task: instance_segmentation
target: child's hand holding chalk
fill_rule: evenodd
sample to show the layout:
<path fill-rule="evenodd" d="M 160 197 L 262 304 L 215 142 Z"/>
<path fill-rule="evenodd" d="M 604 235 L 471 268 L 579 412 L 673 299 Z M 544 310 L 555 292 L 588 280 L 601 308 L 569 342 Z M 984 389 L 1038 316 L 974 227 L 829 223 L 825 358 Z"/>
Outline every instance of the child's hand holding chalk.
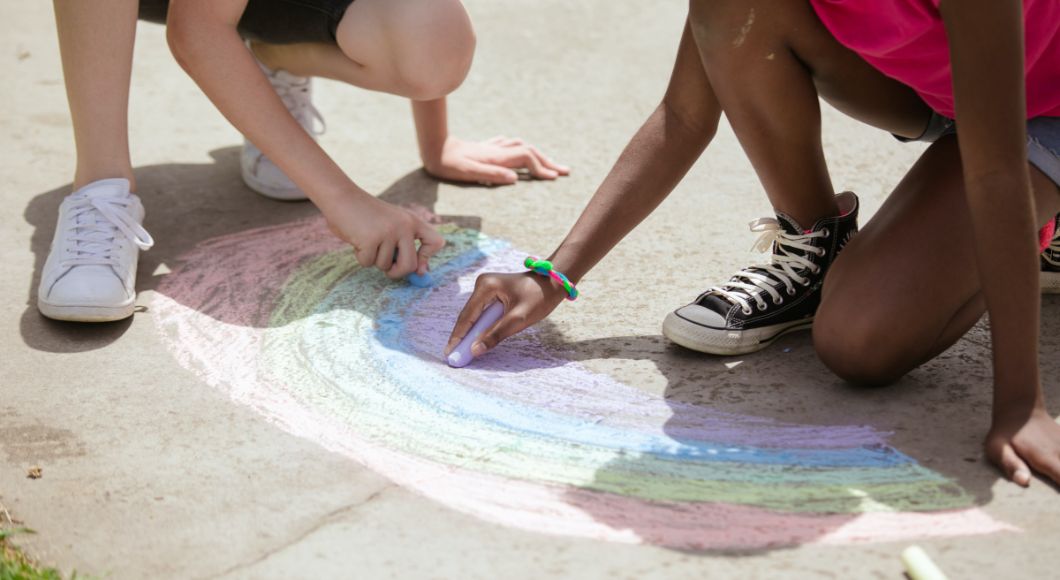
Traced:
<path fill-rule="evenodd" d="M 433 286 L 433 279 L 427 269 L 426 264 L 420 263 L 417 269 L 423 271 L 422 275 L 417 271 L 412 272 L 405 277 L 408 282 L 413 286 L 420 288 L 427 288 Z M 395 265 L 398 263 L 400 254 L 399 249 L 395 249 L 393 255 L 393 262 Z"/>
<path fill-rule="evenodd" d="M 504 306 L 499 302 L 493 302 L 479 317 L 470 330 L 453 350 L 448 354 L 447 361 L 450 366 L 457 368 L 461 368 L 468 365 L 475 357 L 472 352 L 472 347 L 485 331 L 496 323 L 504 315 Z"/>
<path fill-rule="evenodd" d="M 517 274 L 484 274 L 477 279 L 474 292 L 461 312 L 451 334 L 445 353 L 445 357 L 454 368 L 464 366 L 494 347 L 500 342 L 534 324 L 546 316 L 567 297 L 566 291 L 546 277 L 529 272 Z"/>

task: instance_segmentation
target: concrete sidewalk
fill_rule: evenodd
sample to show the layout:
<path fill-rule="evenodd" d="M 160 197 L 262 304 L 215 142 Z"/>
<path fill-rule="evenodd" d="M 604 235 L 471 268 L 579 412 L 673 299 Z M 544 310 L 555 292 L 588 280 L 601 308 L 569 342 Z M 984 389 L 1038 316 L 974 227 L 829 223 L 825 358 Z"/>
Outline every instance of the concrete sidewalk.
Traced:
<path fill-rule="evenodd" d="M 901 577 L 900 552 L 910 542 L 925 545 L 952 578 L 1056 576 L 1060 505 L 1055 489 L 1038 481 L 1026 491 L 1000 480 L 979 449 L 989 418 L 989 334 L 980 326 L 946 354 L 887 390 L 852 390 L 823 369 L 805 333 L 783 339 L 767 352 L 732 360 L 696 356 L 667 344 L 658 333 L 664 315 L 759 256 L 746 253 L 753 240 L 744 224 L 770 212 L 764 194 L 727 126 L 671 198 L 582 284 L 585 299 L 562 307 L 536 337 L 543 355 L 576 362 L 581 377 L 640 390 L 651 404 L 753 417 L 794 425 L 861 426 L 886 438 L 886 453 L 907 458 L 959 498 L 949 508 L 1014 531 L 936 536 L 933 505 L 945 496 L 868 497 L 837 530 L 782 544 L 687 550 L 659 541 L 637 516 L 617 522 L 571 498 L 569 513 L 613 541 L 485 516 L 461 505 L 458 495 L 441 497 L 369 460 L 298 428 L 262 405 L 243 404 L 231 385 L 209 380 L 211 359 L 183 356 L 166 304 L 177 304 L 225 329 L 240 325 L 172 295 L 171 272 L 190 272 L 210 240 L 256 239 L 255 227 L 294 231 L 318 214 L 311 205 L 270 202 L 247 190 L 239 178 L 239 137 L 172 61 L 160 27 L 142 24 L 136 52 L 130 120 L 134 162 L 156 247 L 140 259 L 141 312 L 127 322 L 92 326 L 54 323 L 35 311 L 36 283 L 74 167 L 73 148 L 50 5 L 41 1 L 0 5 L 0 72 L 9 80 L 0 90 L 1 203 L 0 254 L 8 269 L 0 284 L 0 467 L 0 503 L 40 534 L 20 542 L 30 553 L 63 569 L 113 578 L 206 577 L 472 578 Z M 669 74 L 685 11 L 683 2 L 619 3 L 602 0 L 467 0 L 480 40 L 472 75 L 450 102 L 454 134 L 481 140 L 501 133 L 524 138 L 575 169 L 570 178 L 491 189 L 436 184 L 421 173 L 407 102 L 319 81 L 317 105 L 329 122 L 323 144 L 360 185 L 394 202 L 418 204 L 523 251 L 545 255 L 556 245 L 638 126 L 657 104 Z M 864 224 L 922 149 L 852 122 L 826 109 L 825 138 L 836 187 L 861 194 Z M 1060 300 L 1046 297 L 1042 316 L 1044 381 L 1056 411 Z M 893 525 L 859 528 L 857 540 L 841 530 L 897 509 Z M 573 486 L 568 498 L 600 492 L 609 482 L 598 475 L 591 485 Z M 503 495 L 481 478 L 469 498 Z M 546 368 L 527 371 L 545 382 L 556 375 Z M 647 468 L 611 463 L 609 474 Z M 44 469 L 40 480 L 25 477 L 33 465 Z M 299 248 L 276 246 L 277 260 Z M 439 325 L 457 314 L 439 312 Z M 395 414 L 394 425 L 413 423 Z M 437 473 L 454 473 L 453 461 Z"/>

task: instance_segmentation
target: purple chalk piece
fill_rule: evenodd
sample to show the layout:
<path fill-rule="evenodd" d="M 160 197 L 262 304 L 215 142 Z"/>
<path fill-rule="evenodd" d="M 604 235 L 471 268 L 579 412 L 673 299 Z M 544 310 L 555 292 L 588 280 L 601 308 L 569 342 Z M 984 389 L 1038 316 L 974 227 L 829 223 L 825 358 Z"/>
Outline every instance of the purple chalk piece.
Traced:
<path fill-rule="evenodd" d="M 467 334 L 449 355 L 447 360 L 449 365 L 455 368 L 462 368 L 471 363 L 474 357 L 471 353 L 471 346 L 483 333 L 504 315 L 504 305 L 499 302 L 494 302 L 485 309 Z"/>
<path fill-rule="evenodd" d="M 410 285 L 420 288 L 427 288 L 433 286 L 433 279 L 429 272 L 428 272 L 421 276 L 414 272 L 408 275 L 406 279 Z"/>

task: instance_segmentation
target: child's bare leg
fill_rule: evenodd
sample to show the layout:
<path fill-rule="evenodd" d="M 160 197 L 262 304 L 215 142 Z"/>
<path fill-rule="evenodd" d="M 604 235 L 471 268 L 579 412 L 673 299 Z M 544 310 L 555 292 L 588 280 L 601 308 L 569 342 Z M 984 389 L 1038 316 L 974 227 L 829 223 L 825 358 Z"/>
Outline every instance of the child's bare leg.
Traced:
<path fill-rule="evenodd" d="M 74 132 L 77 160 L 73 186 L 75 190 L 91 182 L 106 178 L 123 177 L 133 181 L 128 139 L 127 114 L 133 50 L 138 4 L 137 0 L 55 0 L 54 4 L 65 82 Z"/>
<path fill-rule="evenodd" d="M 954 344 L 985 312 L 976 265 L 972 225 L 965 196 L 957 139 L 949 136 L 934 144 L 922 157 L 859 235 L 848 245 L 829 273 L 814 328 L 815 345 L 821 358 L 836 374 L 855 383 L 882 384 L 895 380 Z M 1039 225 L 1048 222 L 1060 209 L 1060 193 L 1055 185 L 1036 168 L 1031 168 Z"/>
<path fill-rule="evenodd" d="M 370 90 L 386 92 L 416 100 L 437 99 L 453 91 L 465 78 L 473 57 L 475 40 L 470 21 L 459 0 L 358 0 L 349 6 L 336 31 L 337 45 L 313 43 L 287 45 L 251 44 L 256 56 L 270 68 L 286 70 L 296 75 L 330 78 Z"/>
<path fill-rule="evenodd" d="M 444 97 L 464 81 L 473 56 L 475 41 L 469 18 L 459 0 L 358 0 L 348 7 L 335 29 L 336 43 L 273 44 L 252 42 L 250 46 L 258 60 L 273 71 L 285 71 L 290 74 L 270 73 L 270 80 L 289 110 L 307 131 L 314 132 L 320 116 L 312 106 L 309 79 L 315 77 L 328 78 L 370 90 L 395 94 L 412 99 L 425 169 L 441 176 L 492 182 L 516 181 L 518 175 L 507 167 L 489 167 L 477 172 L 455 171 L 455 162 L 446 163 L 443 157 L 444 147 L 448 142 Z M 250 188 L 268 197 L 287 200 L 306 199 L 305 193 L 249 141 L 240 158 L 244 180 Z M 537 177 L 555 178 L 559 173 L 547 167 L 530 168 Z M 424 110 L 430 112 L 424 125 L 434 132 L 420 130 L 420 113 Z"/>
<path fill-rule="evenodd" d="M 849 114 L 903 136 L 920 137 L 932 115 L 912 90 L 880 74 L 836 42 L 822 26 L 805 0 L 713 0 L 691 2 L 690 23 L 709 81 L 778 214 L 777 221 L 756 222 L 756 229 L 772 235 L 770 263 L 743 269 L 721 285 L 708 288 L 694 302 L 672 312 L 664 321 L 663 331 L 671 340 L 697 351 L 725 355 L 743 354 L 763 349 L 782 335 L 812 327 L 824 276 L 843 243 L 856 232 L 857 206 L 854 195 L 835 196 L 822 150 L 819 92 Z"/>
<path fill-rule="evenodd" d="M 808 227 L 820 218 L 835 215 L 837 210 L 821 144 L 821 122 L 818 93 L 851 116 L 903 136 L 919 137 L 931 113 L 912 90 L 884 76 L 834 40 L 816 17 L 806 0 L 718 0 L 691 3 L 691 23 L 708 75 L 727 116 L 757 172 L 774 208 Z"/>
<path fill-rule="evenodd" d="M 135 275 L 139 249 L 148 249 L 154 241 L 140 225 L 144 210 L 138 198 L 130 192 L 134 187 L 128 140 L 127 116 L 133 48 L 138 8 L 138 0 L 56 0 L 54 4 L 66 87 L 74 132 L 77 161 L 73 185 L 74 193 L 59 206 L 57 226 L 51 249 L 42 269 L 37 296 L 39 312 L 52 319 L 98 323 L 130 317 L 135 309 Z"/>

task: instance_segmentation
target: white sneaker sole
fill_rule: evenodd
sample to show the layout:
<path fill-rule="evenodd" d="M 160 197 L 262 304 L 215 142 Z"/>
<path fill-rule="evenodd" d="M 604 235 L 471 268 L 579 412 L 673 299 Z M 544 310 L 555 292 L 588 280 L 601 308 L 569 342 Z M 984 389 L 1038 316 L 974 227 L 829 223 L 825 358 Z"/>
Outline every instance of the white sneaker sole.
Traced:
<path fill-rule="evenodd" d="M 1060 273 L 1054 272 L 1040 272 L 1040 289 L 1042 294 L 1060 294 Z"/>
<path fill-rule="evenodd" d="M 813 318 L 799 320 L 787 323 L 740 331 L 723 331 L 706 328 L 691 322 L 671 311 L 664 320 L 662 330 L 664 335 L 675 343 L 689 349 L 709 354 L 728 356 L 746 354 L 764 349 L 781 337 L 789 333 L 812 328 Z"/>
<path fill-rule="evenodd" d="M 53 320 L 79 322 L 111 322 L 125 319 L 133 315 L 136 305 L 132 298 L 128 303 L 114 306 L 91 306 L 59 305 L 51 304 L 42 300 L 38 299 L 38 308 L 42 315 Z"/>
<path fill-rule="evenodd" d="M 250 189 L 263 196 L 274 200 L 285 201 L 303 201 L 308 199 L 304 192 L 298 188 L 284 187 L 275 187 L 258 179 L 249 171 L 245 168 L 242 169 L 242 178 L 244 182 Z"/>

